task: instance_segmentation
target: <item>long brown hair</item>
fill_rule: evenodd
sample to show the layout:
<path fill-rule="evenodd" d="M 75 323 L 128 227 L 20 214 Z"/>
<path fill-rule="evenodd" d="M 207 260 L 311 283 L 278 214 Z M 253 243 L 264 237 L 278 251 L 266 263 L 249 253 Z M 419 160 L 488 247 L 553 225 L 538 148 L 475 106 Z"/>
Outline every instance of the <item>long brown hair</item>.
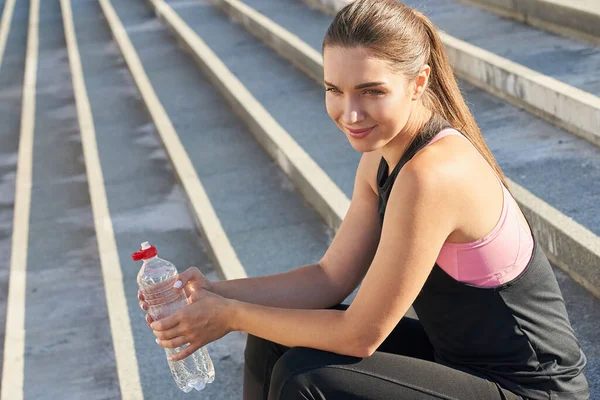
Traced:
<path fill-rule="evenodd" d="M 328 46 L 335 47 L 366 47 L 377 57 L 388 62 L 393 70 L 403 73 L 411 80 L 416 78 L 422 66 L 426 64 L 432 68 L 426 89 L 422 97 L 423 105 L 445 119 L 471 141 L 498 175 L 508 189 L 506 178 L 489 149 L 475 120 L 462 95 L 435 26 L 425 15 L 395 0 L 357 0 L 342 8 L 336 15 L 323 40 L 322 51 Z"/>

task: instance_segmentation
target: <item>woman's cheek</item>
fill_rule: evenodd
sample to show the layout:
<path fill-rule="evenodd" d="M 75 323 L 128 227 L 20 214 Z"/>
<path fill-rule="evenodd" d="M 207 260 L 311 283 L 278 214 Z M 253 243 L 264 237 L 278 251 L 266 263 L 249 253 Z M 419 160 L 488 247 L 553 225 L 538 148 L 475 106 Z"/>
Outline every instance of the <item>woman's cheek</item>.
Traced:
<path fill-rule="evenodd" d="M 380 99 L 377 101 L 370 101 L 365 108 L 366 113 L 378 124 L 388 125 L 392 119 L 393 121 L 396 111 L 394 103 L 386 99 Z"/>
<path fill-rule="evenodd" d="M 386 101 L 382 103 L 380 109 L 381 113 L 381 117 L 390 123 L 394 125 L 401 122 L 405 121 L 410 113 L 410 104 L 407 104 L 402 98 L 398 97 L 393 97 L 395 98 L 390 98 Z"/>
<path fill-rule="evenodd" d="M 339 102 L 336 101 L 332 96 L 326 95 L 326 99 L 325 103 L 326 107 L 326 110 L 328 114 L 333 121 L 337 121 L 339 118 Z"/>

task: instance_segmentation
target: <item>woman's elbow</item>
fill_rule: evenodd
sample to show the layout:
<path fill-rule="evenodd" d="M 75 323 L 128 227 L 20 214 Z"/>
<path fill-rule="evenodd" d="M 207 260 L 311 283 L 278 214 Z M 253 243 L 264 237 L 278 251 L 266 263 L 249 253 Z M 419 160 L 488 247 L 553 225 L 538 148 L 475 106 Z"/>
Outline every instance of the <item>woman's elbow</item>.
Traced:
<path fill-rule="evenodd" d="M 369 357 L 374 354 L 379 346 L 376 340 L 373 340 L 373 335 L 367 334 L 358 335 L 354 334 L 351 338 L 347 347 L 347 354 L 354 357 L 365 358 Z"/>
<path fill-rule="evenodd" d="M 369 357 L 374 354 L 375 350 L 377 349 L 373 347 L 361 346 L 363 347 L 358 347 L 354 349 L 353 350 L 351 356 L 361 358 L 365 358 Z"/>

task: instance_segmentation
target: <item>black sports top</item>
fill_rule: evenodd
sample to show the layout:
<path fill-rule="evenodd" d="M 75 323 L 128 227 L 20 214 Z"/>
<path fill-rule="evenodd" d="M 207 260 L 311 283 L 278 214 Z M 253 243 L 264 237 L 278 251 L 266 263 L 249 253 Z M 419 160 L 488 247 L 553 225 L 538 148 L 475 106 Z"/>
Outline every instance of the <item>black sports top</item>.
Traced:
<path fill-rule="evenodd" d="M 531 399 L 587 400 L 590 396 L 587 381 L 583 373 L 586 361 L 569 321 L 564 301 L 555 276 L 543 251 L 537 244 L 534 236 L 534 251 L 526 269 L 516 278 L 502 286 L 491 288 L 482 288 L 459 282 L 450 276 L 435 264 L 427 280 L 413 304 L 415 310 L 435 350 L 435 357 L 437 362 L 496 382 L 510 391 Z M 423 128 L 406 150 L 401 159 L 389 175 L 386 160 L 381 158 L 377 178 L 379 197 L 379 218 L 382 226 L 390 192 L 400 169 L 439 132 L 450 125 L 440 117 L 434 116 Z"/>

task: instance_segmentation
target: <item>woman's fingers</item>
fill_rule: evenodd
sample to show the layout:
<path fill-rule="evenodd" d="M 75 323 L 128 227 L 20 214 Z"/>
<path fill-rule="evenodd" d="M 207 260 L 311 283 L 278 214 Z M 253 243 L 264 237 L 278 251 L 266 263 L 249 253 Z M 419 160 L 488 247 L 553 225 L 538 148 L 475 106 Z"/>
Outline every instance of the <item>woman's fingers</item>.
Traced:
<path fill-rule="evenodd" d="M 154 320 L 152 318 L 149 314 L 146 314 L 145 318 L 148 326 L 150 326 Z"/>
<path fill-rule="evenodd" d="M 173 339 L 167 340 L 156 339 L 156 343 L 163 347 L 164 348 L 176 348 L 188 343 L 187 339 L 183 336 L 179 336 Z"/>
<path fill-rule="evenodd" d="M 138 296 L 140 308 L 145 311 L 149 310 L 148 309 L 148 306 L 142 293 L 141 290 L 138 290 Z"/>
<path fill-rule="evenodd" d="M 181 288 L 186 286 L 190 282 L 198 281 L 204 279 L 203 275 L 197 267 L 191 267 L 179 274 L 178 279 L 173 286 L 176 288 Z"/>
<path fill-rule="evenodd" d="M 180 336 L 184 336 L 184 332 L 179 325 L 175 327 L 167 330 L 158 331 L 154 329 L 153 333 L 157 339 L 161 340 L 171 340 Z"/>
<path fill-rule="evenodd" d="M 169 360 L 174 361 L 178 361 L 183 359 L 187 357 L 192 354 L 202 346 L 194 344 L 190 344 L 190 345 L 186 347 L 180 351 L 169 356 Z"/>
<path fill-rule="evenodd" d="M 158 331 L 169 331 L 179 326 L 180 322 L 183 320 L 185 321 L 186 318 L 179 309 L 178 312 L 154 322 L 152 328 L 155 332 Z"/>
<path fill-rule="evenodd" d="M 175 288 L 183 288 L 185 291 L 187 297 L 190 298 L 194 292 L 201 288 L 209 291 L 213 291 L 213 283 L 207 279 L 197 267 L 190 267 L 179 275 L 178 279 L 174 285 Z"/>

